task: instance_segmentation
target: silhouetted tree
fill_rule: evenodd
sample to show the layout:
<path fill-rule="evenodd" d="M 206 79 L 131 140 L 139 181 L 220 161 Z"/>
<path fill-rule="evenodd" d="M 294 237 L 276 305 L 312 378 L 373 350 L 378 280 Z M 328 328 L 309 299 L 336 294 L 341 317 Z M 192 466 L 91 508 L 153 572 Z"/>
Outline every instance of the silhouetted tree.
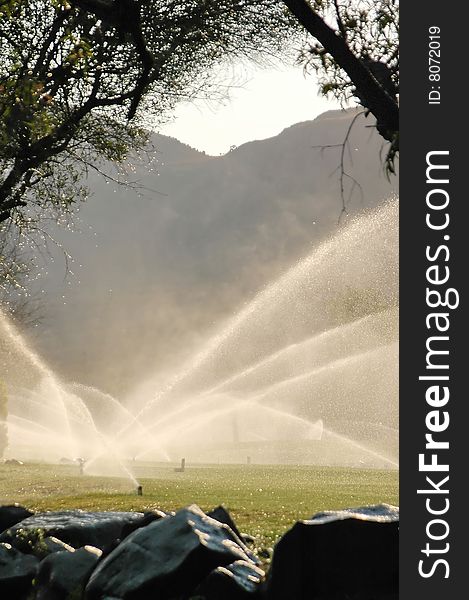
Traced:
<path fill-rule="evenodd" d="M 220 61 L 236 57 L 259 57 L 282 53 L 287 37 L 291 35 L 291 20 L 282 4 L 264 0 L 188 0 L 183 2 L 167 0 L 0 0 L 0 222 L 14 218 L 33 219 L 46 207 L 53 207 L 59 213 L 81 198 L 77 188 L 84 169 L 96 167 L 100 160 L 122 161 L 130 149 L 141 149 L 146 143 L 145 127 L 149 116 L 159 118 L 180 99 L 210 94 L 217 91 L 210 79 L 210 69 Z"/>
<path fill-rule="evenodd" d="M 33 327 L 41 320 L 42 309 L 39 292 L 32 292 L 31 283 L 40 276 L 41 272 L 38 268 L 37 264 L 33 257 L 29 243 L 29 231 L 24 237 L 17 231 L 13 234 L 11 229 L 16 229 L 14 224 L 2 223 L 0 227 L 0 309 L 12 318 L 21 329 Z"/>
<path fill-rule="evenodd" d="M 306 45 L 302 55 L 307 67 L 312 67 L 318 74 L 323 95 L 332 95 L 340 101 L 347 101 L 353 98 L 375 117 L 377 131 L 389 144 L 386 161 L 388 170 L 394 173 L 394 161 L 399 149 L 399 107 L 398 102 L 399 76 L 398 14 L 399 4 L 397 0 L 350 0 L 342 2 L 338 0 L 284 0 L 285 4 L 299 22 L 314 39 Z"/>
<path fill-rule="evenodd" d="M 0 0 L 0 302 L 23 323 L 37 310 L 26 294 L 19 293 L 31 270 L 17 244 L 36 231 L 43 234 L 43 223 L 49 220 L 64 222 L 88 193 L 83 183 L 90 168 L 102 173 L 104 163 L 122 164 L 130 152 L 137 154 L 147 148 L 149 128 L 165 116 L 178 101 L 198 97 L 216 97 L 226 92 L 211 77 L 211 68 L 222 61 L 244 58 L 259 58 L 282 55 L 294 21 L 282 4 L 263 0 L 188 0 L 184 2 L 164 0 Z"/>
<path fill-rule="evenodd" d="M 13 222 L 19 232 L 36 228 L 43 218 L 60 219 L 87 195 L 81 183 L 88 169 L 100 170 L 104 162 L 122 163 L 130 151 L 142 151 L 148 140 L 146 128 L 167 113 L 179 100 L 216 94 L 220 91 L 211 78 L 211 68 L 223 60 L 280 56 L 300 32 L 299 23 L 315 39 L 305 47 L 302 57 L 319 73 L 322 92 L 344 100 L 354 97 L 375 117 L 377 130 L 390 145 L 387 157 L 388 170 L 394 171 L 394 159 L 399 148 L 398 89 L 397 2 L 393 0 L 353 0 L 341 3 L 337 0 L 124 0 L 0 0 L 0 223 Z M 0 263 L 14 268 L 0 248 Z"/>

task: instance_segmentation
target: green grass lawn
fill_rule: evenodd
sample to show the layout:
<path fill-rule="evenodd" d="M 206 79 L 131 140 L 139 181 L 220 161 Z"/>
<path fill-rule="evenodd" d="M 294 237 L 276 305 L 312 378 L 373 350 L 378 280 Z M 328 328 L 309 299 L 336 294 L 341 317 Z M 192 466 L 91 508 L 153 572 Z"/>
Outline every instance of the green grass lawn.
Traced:
<path fill-rule="evenodd" d="M 272 546 L 276 539 L 297 520 L 308 518 L 320 510 L 359 506 L 381 502 L 398 504 L 398 471 L 303 466 L 239 465 L 189 466 L 184 473 L 176 473 L 172 466 L 140 463 L 133 469 L 143 487 L 143 496 L 139 497 L 129 479 L 79 475 L 77 466 L 59 465 L 27 464 L 23 466 L 0 465 L 0 503 L 18 502 L 35 511 L 77 508 L 89 510 L 133 510 L 142 511 L 152 509 L 175 510 L 195 502 L 205 511 L 222 503 L 231 513 L 240 530 L 256 537 L 259 545 Z"/>

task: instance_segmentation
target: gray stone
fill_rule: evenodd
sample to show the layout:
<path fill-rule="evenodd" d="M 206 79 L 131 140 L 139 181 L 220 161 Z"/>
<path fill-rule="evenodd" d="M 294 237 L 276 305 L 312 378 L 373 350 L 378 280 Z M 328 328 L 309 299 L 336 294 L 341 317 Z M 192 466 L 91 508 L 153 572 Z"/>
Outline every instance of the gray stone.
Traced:
<path fill-rule="evenodd" d="M 102 554 L 101 550 L 88 546 L 70 552 L 64 551 L 55 553 L 48 556 L 40 563 L 36 577 L 35 588 L 36 593 L 35 600 L 60 600 L 81 599 L 88 580 Z"/>
<path fill-rule="evenodd" d="M 243 538 L 242 534 L 239 531 L 230 514 L 224 507 L 220 505 L 207 513 L 208 516 L 222 523 L 224 523 L 230 527 L 232 531 L 236 534 L 238 538 L 242 540 Z"/>
<path fill-rule="evenodd" d="M 13 542 L 15 542 L 14 547 L 23 554 L 30 554 L 41 560 L 52 553 L 67 551 L 72 553 L 75 549 L 69 545 L 54 537 L 44 537 L 41 531 L 32 530 L 23 532 L 19 530 L 18 535 Z"/>
<path fill-rule="evenodd" d="M 254 539 L 247 535 L 248 539 L 246 540 L 244 535 L 240 533 L 230 514 L 224 507 L 220 505 L 211 511 L 206 514 L 210 517 L 228 526 L 233 532 L 241 544 L 246 546 L 254 542 Z M 259 559 L 251 550 L 247 549 L 246 552 L 250 560 L 255 563 L 259 565 L 261 561 Z"/>
<path fill-rule="evenodd" d="M 92 575 L 86 589 L 86 600 L 102 600 L 111 598 L 115 600 L 167 600 L 192 592 L 217 566 L 225 566 L 238 560 L 249 560 L 246 548 L 229 527 L 207 516 L 197 506 L 193 505 L 178 512 L 174 515 L 152 523 L 146 527 L 136 531 L 126 538 L 115 550 L 102 560 Z"/>
<path fill-rule="evenodd" d="M 67 551 L 68 552 L 73 552 L 74 548 L 68 544 L 57 538 L 52 536 L 46 537 L 43 541 L 43 543 L 46 548 L 47 555 L 59 552 Z"/>
<path fill-rule="evenodd" d="M 241 538 L 245 544 L 250 545 L 254 545 L 256 541 L 255 537 L 249 534 L 243 532 L 242 534 L 241 532 Z"/>
<path fill-rule="evenodd" d="M 206 580 L 202 583 L 196 591 L 195 596 L 199 596 L 205 600 L 255 600 L 260 597 L 261 591 L 261 585 L 265 575 L 264 571 L 250 561 L 236 561 L 230 565 L 223 567 L 219 567 L 210 573 Z"/>
<path fill-rule="evenodd" d="M 11 527 L 15 525 L 21 521 L 33 515 L 33 513 L 27 509 L 17 504 L 12 505 L 0 506 L 0 533 Z"/>
<path fill-rule="evenodd" d="M 0 543 L 0 598 L 22 600 L 29 592 L 31 588 L 33 579 L 35 575 L 38 562 L 36 557 L 29 555 L 24 555 L 10 545 L 6 544 Z"/>
<path fill-rule="evenodd" d="M 142 518 L 125 524 L 122 530 L 120 538 L 121 540 L 125 538 L 136 530 L 140 528 L 145 527 L 154 521 L 158 520 L 169 515 L 161 510 L 154 510 L 152 511 L 148 511 L 143 514 Z"/>
<path fill-rule="evenodd" d="M 274 600 L 337 600 L 346 598 L 352 600 L 389 600 L 398 598 L 398 541 L 399 515 L 398 508 L 386 505 L 319 513 L 310 520 L 298 522 L 280 539 L 275 548 L 267 583 L 267 599 Z"/>
<path fill-rule="evenodd" d="M 81 547 L 88 544 L 103 549 L 122 537 L 123 530 L 130 525 L 137 527 L 145 520 L 144 514 L 136 512 L 87 512 L 76 510 L 69 511 L 49 512 L 37 514 L 26 519 L 4 532 L 0 537 L 0 542 L 6 542 L 21 548 L 21 539 L 29 535 L 33 536 L 40 531 L 43 537 L 55 537 L 75 548 Z"/>
<path fill-rule="evenodd" d="M 271 550 L 270 550 L 266 548 L 262 548 L 258 550 L 258 555 L 261 559 L 268 560 L 271 558 L 272 554 Z"/>
<path fill-rule="evenodd" d="M 311 519 L 323 523 L 352 518 L 369 521 L 386 523 L 384 522 L 399 522 L 399 507 L 386 504 L 379 504 L 362 507 L 331 511 L 323 511 L 315 514 Z"/>
<path fill-rule="evenodd" d="M 58 552 L 74 552 L 75 550 L 73 547 L 52 536 L 44 538 L 41 535 L 36 541 L 25 548 L 20 546 L 19 543 L 16 547 L 21 551 L 25 553 L 32 554 L 40 560 L 44 559 L 45 557 Z"/>

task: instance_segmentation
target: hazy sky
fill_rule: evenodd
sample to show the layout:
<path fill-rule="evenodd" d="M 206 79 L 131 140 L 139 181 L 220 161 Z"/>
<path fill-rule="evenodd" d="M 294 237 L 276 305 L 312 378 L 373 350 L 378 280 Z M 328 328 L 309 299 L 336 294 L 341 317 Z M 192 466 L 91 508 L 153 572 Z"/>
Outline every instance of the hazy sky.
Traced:
<path fill-rule="evenodd" d="M 166 125 L 159 130 L 163 134 L 171 136 L 209 154 L 216 155 L 227 152 L 232 145 L 239 145 L 245 142 L 274 136 L 287 127 L 295 123 L 313 119 L 324 111 L 339 108 L 338 104 L 318 96 L 318 88 L 312 75 L 304 75 L 300 66 L 280 69 L 271 68 L 265 69 L 255 67 L 230 69 L 222 73 L 221 79 L 236 86 L 230 89 L 230 99 L 222 104 L 200 101 L 190 104 L 182 104 L 176 109 L 174 121 Z"/>

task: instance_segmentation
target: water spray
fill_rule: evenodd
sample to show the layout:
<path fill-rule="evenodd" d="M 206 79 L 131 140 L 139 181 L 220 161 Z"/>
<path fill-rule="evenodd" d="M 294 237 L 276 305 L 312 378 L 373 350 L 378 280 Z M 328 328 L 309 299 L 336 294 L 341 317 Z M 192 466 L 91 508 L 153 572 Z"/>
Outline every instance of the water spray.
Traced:
<path fill-rule="evenodd" d="M 143 455 L 172 462 L 177 455 L 176 471 L 183 474 L 187 464 L 180 457 L 186 454 L 191 462 L 212 456 L 212 445 L 233 441 L 236 461 L 255 464 L 259 447 L 278 461 L 297 461 L 297 446 L 322 439 L 321 417 L 347 435 L 327 441 L 324 448 L 348 464 L 350 451 L 354 446 L 358 458 L 381 467 L 384 461 L 395 467 L 397 403 L 397 242 L 397 209 L 390 205 L 353 221 L 264 289 L 208 339 L 160 392 L 136 415 L 111 396 L 87 386 L 64 384 L 27 344 L 5 316 L 0 313 L 0 362 L 8 367 L 1 372 L 10 391 L 8 423 L 11 454 L 29 452 L 46 460 L 67 448 L 67 455 L 78 457 L 86 451 L 86 463 L 75 459 L 76 474 L 107 474 L 116 467 L 128 477 L 130 493 L 144 494 L 128 466 Z M 288 317 L 286 331 L 273 329 L 270 324 Z M 317 444 L 310 454 L 302 460 L 315 461 Z M 375 427 L 384 422 L 386 437 Z"/>

